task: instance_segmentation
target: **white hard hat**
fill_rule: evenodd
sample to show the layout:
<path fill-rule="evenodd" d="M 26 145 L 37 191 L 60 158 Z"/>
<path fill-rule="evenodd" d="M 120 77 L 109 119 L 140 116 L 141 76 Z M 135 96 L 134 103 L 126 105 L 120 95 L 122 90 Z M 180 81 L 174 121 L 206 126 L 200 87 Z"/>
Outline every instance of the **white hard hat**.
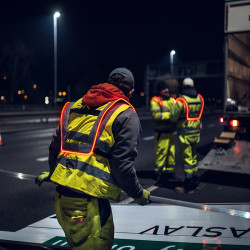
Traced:
<path fill-rule="evenodd" d="M 194 87 L 194 83 L 192 79 L 190 78 L 185 78 L 183 81 L 183 86 L 187 86 Z"/>

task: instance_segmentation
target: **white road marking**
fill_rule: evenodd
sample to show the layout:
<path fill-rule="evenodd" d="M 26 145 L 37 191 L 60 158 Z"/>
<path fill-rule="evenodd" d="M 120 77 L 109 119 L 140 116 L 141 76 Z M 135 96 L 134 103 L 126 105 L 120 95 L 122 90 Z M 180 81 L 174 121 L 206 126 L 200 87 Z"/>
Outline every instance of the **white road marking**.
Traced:
<path fill-rule="evenodd" d="M 42 157 L 40 158 L 35 159 L 40 162 L 48 161 L 48 157 Z"/>
<path fill-rule="evenodd" d="M 150 136 L 146 137 L 144 137 L 141 139 L 145 141 L 152 140 L 154 139 L 154 136 Z"/>

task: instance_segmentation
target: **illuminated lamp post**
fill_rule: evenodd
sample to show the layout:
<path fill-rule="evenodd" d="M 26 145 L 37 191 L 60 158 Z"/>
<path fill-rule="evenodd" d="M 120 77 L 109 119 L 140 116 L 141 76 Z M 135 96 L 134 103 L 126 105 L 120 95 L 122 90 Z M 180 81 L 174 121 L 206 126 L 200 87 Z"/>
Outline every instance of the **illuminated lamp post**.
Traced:
<path fill-rule="evenodd" d="M 54 21 L 54 104 L 56 108 L 57 105 L 57 18 L 60 17 L 60 13 L 59 12 L 55 12 L 53 17 Z"/>
<path fill-rule="evenodd" d="M 170 53 L 170 63 L 171 75 L 173 75 L 173 61 L 175 53 L 176 53 L 175 50 L 172 50 Z"/>

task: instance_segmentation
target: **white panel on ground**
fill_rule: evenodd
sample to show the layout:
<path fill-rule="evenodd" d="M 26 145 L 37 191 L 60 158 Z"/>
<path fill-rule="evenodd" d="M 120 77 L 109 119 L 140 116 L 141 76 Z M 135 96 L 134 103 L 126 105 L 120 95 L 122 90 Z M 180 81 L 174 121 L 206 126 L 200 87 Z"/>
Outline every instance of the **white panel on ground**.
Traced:
<path fill-rule="evenodd" d="M 124 205 L 112 204 L 115 227 L 115 241 L 112 249 L 128 249 L 124 246 L 131 246 L 131 249 L 166 249 L 170 248 L 174 250 L 194 249 L 205 249 L 204 246 L 211 247 L 218 247 L 223 249 L 249 249 L 250 245 L 250 220 L 218 213 L 182 207 L 167 205 L 150 205 L 142 207 L 135 204 L 131 205 Z M 59 246 L 67 246 L 64 234 L 57 221 L 54 214 L 53 215 L 16 232 L 0 232 L 0 245 L 1 240 L 34 244 L 39 244 Z M 245 211 L 250 211 L 250 205 L 213 205 L 216 207 L 220 207 Z"/>

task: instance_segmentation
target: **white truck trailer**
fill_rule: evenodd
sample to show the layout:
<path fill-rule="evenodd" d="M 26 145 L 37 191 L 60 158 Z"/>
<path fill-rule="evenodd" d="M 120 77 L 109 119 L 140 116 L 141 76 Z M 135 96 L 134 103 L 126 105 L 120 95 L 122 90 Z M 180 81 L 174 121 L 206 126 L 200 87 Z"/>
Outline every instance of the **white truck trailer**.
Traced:
<path fill-rule="evenodd" d="M 250 174 L 250 103 L 250 0 L 245 1 L 225 1 L 225 70 L 224 93 L 224 113 L 221 121 L 224 131 L 220 136 L 221 137 L 214 140 L 215 146 L 199 164 L 200 168 L 224 171 Z"/>

